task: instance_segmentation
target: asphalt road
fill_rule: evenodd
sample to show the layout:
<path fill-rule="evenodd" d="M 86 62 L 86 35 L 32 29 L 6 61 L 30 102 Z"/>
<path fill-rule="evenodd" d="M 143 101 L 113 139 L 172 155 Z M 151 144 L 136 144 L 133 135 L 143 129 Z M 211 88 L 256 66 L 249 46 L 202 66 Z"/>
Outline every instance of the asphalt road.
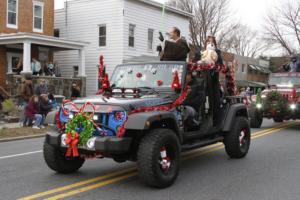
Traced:
<path fill-rule="evenodd" d="M 183 158 L 180 174 L 176 182 L 172 187 L 162 190 L 149 188 L 140 183 L 135 171 L 125 172 L 117 176 L 114 172 L 121 172 L 136 164 L 130 163 L 118 164 L 108 159 L 87 161 L 78 173 L 70 175 L 63 175 L 57 174 L 48 169 L 44 162 L 41 151 L 43 139 L 34 139 L 12 142 L 0 143 L 0 200 L 10 200 L 22 198 L 33 199 L 67 199 L 90 200 L 94 199 L 123 200 L 138 200 L 171 199 L 181 200 L 185 199 L 218 200 L 300 200 L 300 121 L 293 127 L 274 129 L 269 129 L 275 126 L 288 124 L 289 123 L 275 124 L 270 121 L 265 121 L 262 129 L 252 129 L 253 138 L 248 157 L 239 160 L 229 159 L 221 145 L 216 145 L 188 153 Z"/>

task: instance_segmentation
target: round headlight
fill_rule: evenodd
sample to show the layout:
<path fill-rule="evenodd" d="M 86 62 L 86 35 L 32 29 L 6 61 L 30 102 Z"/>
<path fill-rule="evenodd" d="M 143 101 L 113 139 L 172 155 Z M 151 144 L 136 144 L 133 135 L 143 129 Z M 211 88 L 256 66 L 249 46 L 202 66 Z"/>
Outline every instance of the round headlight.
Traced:
<path fill-rule="evenodd" d="M 256 104 L 256 108 L 259 109 L 263 108 L 262 107 L 262 105 L 263 104 L 260 103 Z"/>
<path fill-rule="evenodd" d="M 88 149 L 94 149 L 95 147 L 95 142 L 96 138 L 94 137 L 92 138 L 87 141 L 87 145 Z"/>
<path fill-rule="evenodd" d="M 97 121 L 99 119 L 98 115 L 94 115 L 93 118 L 94 121 Z"/>
<path fill-rule="evenodd" d="M 291 110 L 295 110 L 297 107 L 297 105 L 295 104 L 291 104 L 290 107 Z"/>
<path fill-rule="evenodd" d="M 66 138 L 67 138 L 66 134 L 63 134 L 61 137 L 61 145 L 63 146 L 67 146 L 66 142 Z"/>

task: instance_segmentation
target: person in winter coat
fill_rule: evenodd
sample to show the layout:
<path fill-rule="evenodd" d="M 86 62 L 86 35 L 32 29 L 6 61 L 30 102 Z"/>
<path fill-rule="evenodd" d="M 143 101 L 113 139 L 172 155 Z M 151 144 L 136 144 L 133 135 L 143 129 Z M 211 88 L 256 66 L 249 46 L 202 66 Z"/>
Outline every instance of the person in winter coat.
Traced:
<path fill-rule="evenodd" d="M 290 65 L 289 63 L 290 72 L 300 72 L 300 61 L 297 56 L 293 56 L 291 59 Z"/>
<path fill-rule="evenodd" d="M 42 95 L 39 98 L 39 115 L 40 113 L 43 117 L 43 119 L 45 119 L 48 113 L 52 110 L 52 106 L 49 102 L 48 95 L 44 95 L 46 94 Z"/>
<path fill-rule="evenodd" d="M 213 103 L 213 121 L 214 125 L 220 124 L 219 123 L 219 114 L 221 103 L 221 95 L 220 88 L 221 88 L 219 80 L 219 72 L 213 71 L 211 73 L 211 85 L 212 93 L 214 94 Z M 218 56 L 217 62 L 215 64 L 219 65 L 223 65 L 222 53 L 220 49 L 218 49 L 218 48 L 215 36 L 208 36 L 208 38 L 206 42 L 205 48 L 206 50 L 206 46 L 209 42 L 212 43 L 213 43 L 216 48 L 216 52 Z"/>
<path fill-rule="evenodd" d="M 46 128 L 43 125 L 43 116 L 41 114 L 37 114 L 39 113 L 39 97 L 34 95 L 34 96 L 31 97 L 28 104 L 25 109 L 25 119 L 24 123 L 26 126 L 26 122 L 30 120 L 34 120 L 35 122 L 35 123 L 32 128 L 37 129 Z"/>
<path fill-rule="evenodd" d="M 170 36 L 170 40 L 165 40 L 161 32 L 160 31 L 160 36 L 159 38 L 162 43 L 163 44 L 156 49 L 160 52 L 160 60 L 163 61 L 186 61 L 189 53 L 190 49 L 186 40 L 182 37 L 181 38 L 181 33 L 179 29 L 177 27 L 173 27 L 173 28 L 169 34 Z"/>
<path fill-rule="evenodd" d="M 26 79 L 23 83 L 21 90 L 21 95 L 23 102 L 28 103 L 30 99 L 34 94 L 34 89 L 33 84 L 31 79 Z"/>
<path fill-rule="evenodd" d="M 36 87 L 35 91 L 35 95 L 39 96 L 44 94 L 48 94 L 48 87 L 46 83 L 46 80 L 45 79 L 41 79 L 40 82 L 40 84 Z"/>

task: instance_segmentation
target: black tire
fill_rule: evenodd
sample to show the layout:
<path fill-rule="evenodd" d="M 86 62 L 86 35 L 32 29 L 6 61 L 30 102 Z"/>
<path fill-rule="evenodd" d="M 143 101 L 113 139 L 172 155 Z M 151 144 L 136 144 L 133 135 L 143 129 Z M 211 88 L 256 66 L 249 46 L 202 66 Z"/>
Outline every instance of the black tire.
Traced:
<path fill-rule="evenodd" d="M 261 128 L 261 127 L 263 120 L 263 113 L 254 108 L 250 108 L 249 110 L 250 122 L 250 127 L 253 128 Z"/>
<path fill-rule="evenodd" d="M 152 187 L 161 188 L 165 188 L 173 184 L 177 177 L 179 173 L 180 159 L 180 146 L 179 141 L 176 135 L 172 130 L 166 129 L 154 129 L 144 136 L 141 141 L 139 145 L 138 153 L 137 157 L 138 157 L 137 163 L 140 179 L 147 185 Z M 166 147 L 166 151 L 168 156 L 170 156 L 171 164 L 167 171 L 164 171 L 160 163 L 161 153 L 161 148 Z"/>
<path fill-rule="evenodd" d="M 251 141 L 251 134 L 248 120 L 244 117 L 237 117 L 235 121 L 235 125 L 232 127 L 231 131 L 226 133 L 224 139 L 225 149 L 229 157 L 234 158 L 242 158 L 246 156 L 249 150 L 250 145 Z M 244 137 L 241 139 L 240 136 L 241 136 L 242 132 L 244 132 Z"/>
<path fill-rule="evenodd" d="M 52 146 L 45 142 L 44 143 L 43 152 L 45 161 L 49 168 L 59 173 L 65 174 L 77 172 L 79 168 L 81 168 L 85 160 L 81 158 L 69 158 L 71 159 L 66 158 L 64 154 L 58 149 Z"/>
<path fill-rule="evenodd" d="M 283 118 L 279 117 L 275 117 L 274 119 L 273 117 L 273 121 L 276 123 L 280 123 L 283 122 Z"/>

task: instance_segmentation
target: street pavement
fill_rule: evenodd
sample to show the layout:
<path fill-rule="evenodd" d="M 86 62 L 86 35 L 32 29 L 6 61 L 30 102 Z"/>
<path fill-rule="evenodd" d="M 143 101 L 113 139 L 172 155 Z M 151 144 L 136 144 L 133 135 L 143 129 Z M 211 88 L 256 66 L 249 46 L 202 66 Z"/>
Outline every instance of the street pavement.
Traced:
<path fill-rule="evenodd" d="M 252 129 L 253 138 L 249 153 L 246 158 L 238 160 L 228 158 L 222 145 L 216 145 L 188 153 L 183 158 L 180 174 L 174 185 L 166 189 L 155 189 L 147 187 L 140 183 L 135 171 L 116 175 L 115 172 L 123 171 L 136 164 L 129 162 L 122 164 L 118 164 L 109 159 L 87 161 L 77 174 L 61 175 L 50 170 L 44 162 L 42 154 L 43 138 L 19 141 L 0 143 L 0 200 L 10 200 L 22 198 L 26 199 L 54 199 L 103 200 L 152 200 L 156 199 L 161 200 L 169 199 L 180 200 L 186 199 L 213 200 L 300 200 L 300 194 L 300 120 L 293 127 L 274 129 L 269 129 L 279 125 L 285 126 L 291 122 L 276 124 L 269 120 L 265 120 L 262 129 Z"/>

